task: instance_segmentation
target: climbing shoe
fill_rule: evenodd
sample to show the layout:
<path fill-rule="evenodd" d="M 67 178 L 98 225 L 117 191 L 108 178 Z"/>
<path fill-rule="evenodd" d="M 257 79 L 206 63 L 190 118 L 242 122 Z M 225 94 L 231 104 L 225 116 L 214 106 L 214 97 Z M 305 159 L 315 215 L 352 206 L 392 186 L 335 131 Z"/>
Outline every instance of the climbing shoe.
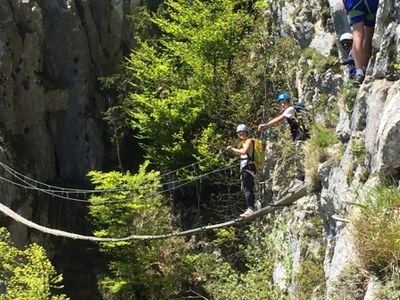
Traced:
<path fill-rule="evenodd" d="M 359 87 L 362 83 L 364 80 L 364 76 L 360 74 L 356 74 L 352 79 L 352 82 L 355 87 Z"/>
<path fill-rule="evenodd" d="M 240 217 L 244 218 L 249 217 L 254 214 L 254 211 L 250 208 L 248 208 L 245 212 L 240 215 Z"/>

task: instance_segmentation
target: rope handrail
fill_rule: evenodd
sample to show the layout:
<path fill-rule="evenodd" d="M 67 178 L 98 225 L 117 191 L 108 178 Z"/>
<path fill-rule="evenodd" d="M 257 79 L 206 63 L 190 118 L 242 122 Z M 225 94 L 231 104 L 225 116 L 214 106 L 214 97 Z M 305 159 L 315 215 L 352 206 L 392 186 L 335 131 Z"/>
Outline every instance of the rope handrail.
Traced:
<path fill-rule="evenodd" d="M 28 227 L 35 229 L 41 232 L 56 236 L 64 237 L 77 240 L 84 240 L 96 242 L 117 242 L 135 240 L 152 240 L 163 239 L 172 237 L 190 235 L 199 232 L 234 225 L 257 219 L 276 210 L 280 207 L 290 205 L 307 194 L 308 185 L 304 184 L 291 193 L 276 202 L 257 211 L 252 216 L 245 218 L 238 218 L 228 221 L 212 225 L 208 225 L 195 228 L 184 231 L 180 231 L 156 235 L 132 235 L 125 237 L 116 238 L 106 237 L 99 237 L 77 234 L 47 227 L 40 225 L 29 220 L 16 213 L 4 204 L 0 203 L 0 211 L 17 222 L 23 224 Z"/>
<path fill-rule="evenodd" d="M 48 188 L 42 188 L 42 190 L 49 190 L 55 193 L 74 193 L 78 194 L 91 193 L 112 192 L 117 191 L 123 191 L 127 189 L 124 187 L 104 190 L 94 189 L 80 189 L 64 187 L 52 185 L 45 183 L 25 175 L 19 172 L 7 165 L 0 161 L 0 167 L 1 167 L 13 176 L 23 182 L 28 184 L 27 180 L 35 184 L 47 187 Z M 190 164 L 169 172 L 160 175 L 162 178 L 182 170 L 188 169 L 200 164 L 209 158 L 203 158 L 205 159 Z M 216 156 L 221 156 L 227 150 L 221 150 Z M 183 180 L 180 179 L 175 182 L 179 182 Z M 30 187 L 35 185 L 29 183 Z M 166 185 L 171 184 L 167 182 L 168 183 L 163 183 Z"/>
<path fill-rule="evenodd" d="M 178 181 L 167 183 L 162 183 L 161 186 L 171 185 L 172 186 L 144 196 L 142 197 L 147 198 L 154 196 L 177 189 L 210 175 L 216 173 L 233 168 L 239 165 L 239 163 L 234 164 L 230 165 L 225 166 L 225 165 L 215 169 L 209 172 L 195 176 L 191 179 L 186 179 L 186 181 L 180 180 L 181 184 L 175 185 Z M 91 203 L 91 201 L 84 199 L 77 198 L 68 196 L 69 192 L 64 192 L 67 196 L 62 195 L 53 193 L 53 191 L 48 189 L 44 189 L 31 184 L 29 182 L 23 181 L 26 185 L 24 185 L 6 178 L 0 175 L 0 180 L 2 180 L 9 183 L 26 189 L 35 190 L 49 195 L 54 197 L 71 201 L 81 202 L 86 203 Z M 94 205 L 98 205 L 106 203 L 120 203 L 129 201 L 135 198 L 131 197 L 123 199 L 119 200 L 113 200 L 97 201 L 91 204 Z M 124 191 L 129 191 L 125 189 L 111 189 L 107 190 L 99 190 L 103 192 Z M 90 194 L 89 192 L 81 194 Z"/>

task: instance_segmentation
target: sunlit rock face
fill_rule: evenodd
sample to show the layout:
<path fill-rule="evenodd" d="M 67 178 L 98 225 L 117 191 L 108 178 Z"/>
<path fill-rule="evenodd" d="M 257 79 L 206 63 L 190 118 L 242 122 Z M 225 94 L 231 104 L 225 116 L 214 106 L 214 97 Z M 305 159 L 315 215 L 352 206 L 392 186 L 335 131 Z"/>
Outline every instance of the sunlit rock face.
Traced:
<path fill-rule="evenodd" d="M 326 283 L 326 291 L 324 299 L 335 299 L 337 285 L 332 284 L 346 272 L 346 266 L 355 259 L 351 235 L 347 223 L 334 218 L 349 213 L 354 208 L 348 203 L 360 201 L 360 195 L 378 183 L 381 177 L 388 176 L 399 178 L 400 172 L 400 2 L 393 0 L 380 0 L 373 42 L 372 57 L 368 66 L 365 80 L 349 103 L 343 103 L 341 92 L 348 79 L 345 75 L 328 70 L 324 73 L 311 72 L 305 77 L 298 76 L 296 83 L 297 93 L 311 109 L 323 97 L 326 107 L 335 107 L 334 102 L 339 102 L 335 109 L 337 116 L 336 135 L 343 148 L 343 154 L 335 166 L 328 161 L 320 164 L 318 170 L 321 186 L 317 198 L 304 199 L 303 201 L 316 201 L 319 212 L 324 221 L 325 226 L 323 235 L 326 251 L 323 265 Z M 348 25 L 341 0 L 328 0 L 329 8 L 325 9 L 321 1 L 265 1 L 273 7 L 273 14 L 279 20 L 281 35 L 294 37 L 303 48 L 312 47 L 326 56 L 337 51 L 338 58 L 341 54 L 337 39 L 343 32 L 352 32 Z M 380 284 L 371 279 L 366 290 L 365 299 L 373 299 L 376 287 Z M 355 157 L 354 151 L 355 143 L 365 147 L 362 159 Z M 301 253 L 300 240 L 292 245 L 294 254 Z M 326 115 L 316 115 L 315 120 L 325 123 Z M 294 255 L 294 262 L 305 259 L 298 255 Z M 305 220 L 293 219 L 293 223 L 303 224 Z M 300 271 L 293 262 L 293 273 Z M 327 10 L 331 12 L 329 20 L 325 18 Z M 293 290 L 296 286 L 292 284 L 288 289 Z M 279 177 L 272 182 L 280 182 Z M 272 186 L 272 190 L 279 188 Z"/>

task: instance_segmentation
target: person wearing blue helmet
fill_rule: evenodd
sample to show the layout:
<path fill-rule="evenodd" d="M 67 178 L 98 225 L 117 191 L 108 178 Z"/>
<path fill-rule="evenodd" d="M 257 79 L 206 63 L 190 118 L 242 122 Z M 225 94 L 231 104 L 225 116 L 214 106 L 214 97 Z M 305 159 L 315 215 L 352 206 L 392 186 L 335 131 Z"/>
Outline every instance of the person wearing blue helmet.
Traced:
<path fill-rule="evenodd" d="M 278 124 L 285 120 L 287 120 L 290 126 L 290 130 L 294 141 L 302 141 L 308 138 L 308 135 L 299 123 L 296 117 L 296 111 L 290 100 L 290 96 L 286 93 L 282 93 L 277 96 L 276 100 L 279 108 L 281 110 L 281 114 L 265 123 L 260 124 L 258 127 L 258 131 L 262 131 L 266 127 Z"/>
<path fill-rule="evenodd" d="M 235 154 L 240 155 L 240 167 L 242 178 L 242 186 L 247 206 L 247 210 L 239 216 L 244 217 L 248 217 L 254 214 L 255 197 L 254 188 L 255 183 L 254 179 L 256 170 L 253 160 L 254 145 L 253 140 L 250 136 L 248 128 L 245 124 L 239 124 L 236 129 L 236 132 L 241 142 L 238 147 L 227 146 L 227 150 L 232 152 Z"/>

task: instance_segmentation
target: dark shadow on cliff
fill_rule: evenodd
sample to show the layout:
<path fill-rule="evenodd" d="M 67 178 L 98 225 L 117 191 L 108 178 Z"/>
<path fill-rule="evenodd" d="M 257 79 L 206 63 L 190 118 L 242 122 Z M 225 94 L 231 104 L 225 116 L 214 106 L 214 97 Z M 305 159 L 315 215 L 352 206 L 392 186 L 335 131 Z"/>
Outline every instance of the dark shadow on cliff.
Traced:
<path fill-rule="evenodd" d="M 58 273 L 62 273 L 63 277 L 64 293 L 71 299 L 102 299 L 97 286 L 97 275 L 99 271 L 107 269 L 107 261 L 104 255 L 99 250 L 98 244 L 89 241 L 75 240 L 59 237 L 51 236 L 50 241 L 54 250 L 54 255 L 51 260 Z M 86 203 L 77 202 L 61 199 L 51 198 L 48 204 L 48 215 L 49 227 L 84 235 L 93 236 L 93 229 L 88 214 L 88 207 Z M 70 182 L 66 183 L 64 182 L 63 186 L 73 185 Z"/>

